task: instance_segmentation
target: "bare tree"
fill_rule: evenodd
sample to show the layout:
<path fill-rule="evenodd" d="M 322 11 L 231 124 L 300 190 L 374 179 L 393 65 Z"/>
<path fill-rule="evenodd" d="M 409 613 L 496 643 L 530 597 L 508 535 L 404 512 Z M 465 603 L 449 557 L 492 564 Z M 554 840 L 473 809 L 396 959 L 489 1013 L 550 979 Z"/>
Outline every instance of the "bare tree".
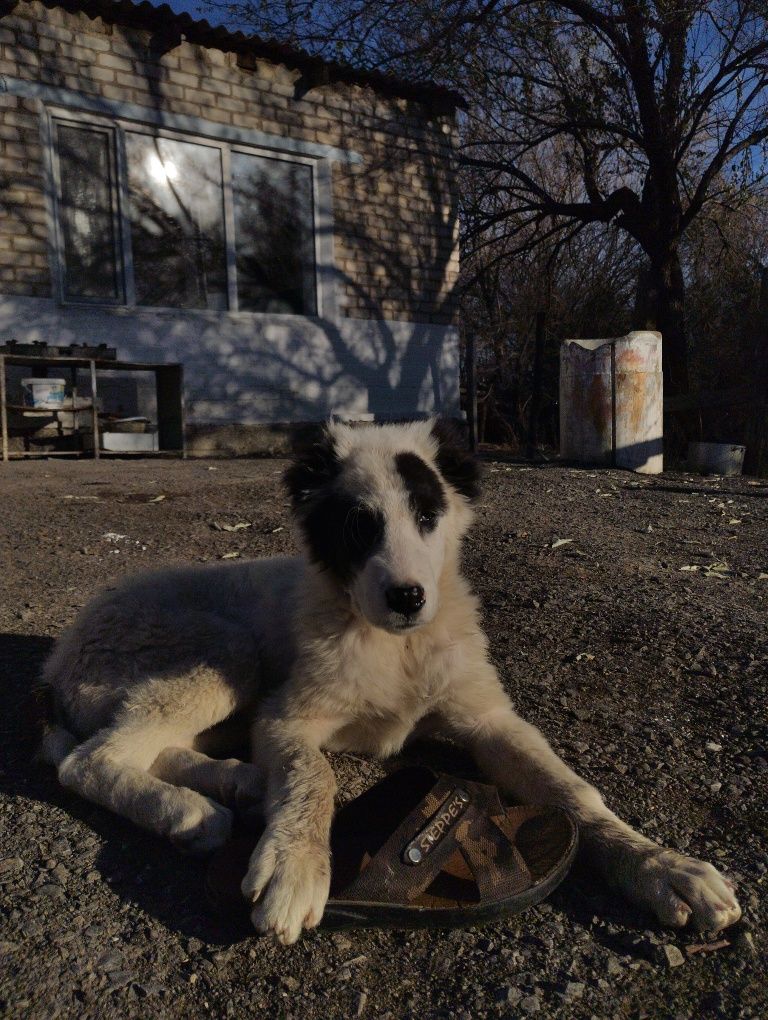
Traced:
<path fill-rule="evenodd" d="M 573 236 L 589 224 L 610 224 L 629 234 L 648 259 L 643 291 L 636 308 L 637 325 L 658 327 L 664 335 L 665 376 L 669 393 L 684 392 L 688 385 L 688 347 L 685 324 L 685 279 L 681 261 L 681 241 L 693 222 L 712 204 L 754 194 L 765 182 L 768 127 L 768 4 L 763 0 L 385 0 L 241 0 L 210 5 L 227 11 L 232 21 L 303 46 L 319 54 L 417 78 L 431 78 L 461 89 L 468 99 L 462 158 L 482 183 L 464 213 L 464 240 L 468 251 L 506 239 L 505 258 L 549 239 Z"/>

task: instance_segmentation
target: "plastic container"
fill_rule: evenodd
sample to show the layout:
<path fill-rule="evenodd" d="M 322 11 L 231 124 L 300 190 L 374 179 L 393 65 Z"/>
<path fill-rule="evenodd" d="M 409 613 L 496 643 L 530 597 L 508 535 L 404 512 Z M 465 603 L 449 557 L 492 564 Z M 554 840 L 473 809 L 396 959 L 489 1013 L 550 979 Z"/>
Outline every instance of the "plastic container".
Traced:
<path fill-rule="evenodd" d="M 109 421 L 108 426 L 109 433 L 145 433 L 150 431 L 150 422 L 148 418 L 144 417 L 129 417 L 131 418 L 114 419 Z"/>
<path fill-rule="evenodd" d="M 699 472 L 705 474 L 714 474 L 726 476 L 741 476 L 746 447 L 742 445 L 721 443 L 693 442 L 688 444 L 688 466 L 691 471 Z"/>
<path fill-rule="evenodd" d="M 123 452 L 158 451 L 158 438 L 156 432 L 136 433 L 105 432 L 101 434 L 102 449 L 109 451 Z"/>
<path fill-rule="evenodd" d="M 65 397 L 66 380 L 58 378 L 27 378 L 21 380 L 24 393 L 24 404 L 29 407 L 52 410 L 63 409 Z"/>
<path fill-rule="evenodd" d="M 661 335 L 654 331 L 634 331 L 623 337 L 611 339 L 570 339 L 562 342 L 560 358 L 560 444 L 562 458 L 578 463 L 620 467 L 642 473 L 660 473 L 663 469 L 663 383 L 661 357 Z"/>

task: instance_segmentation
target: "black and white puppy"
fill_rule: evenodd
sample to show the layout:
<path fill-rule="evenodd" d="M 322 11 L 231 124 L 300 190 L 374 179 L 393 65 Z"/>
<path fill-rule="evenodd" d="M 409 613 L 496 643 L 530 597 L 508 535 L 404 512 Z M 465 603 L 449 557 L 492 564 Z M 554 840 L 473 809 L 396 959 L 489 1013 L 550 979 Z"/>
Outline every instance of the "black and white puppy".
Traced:
<path fill-rule="evenodd" d="M 490 661 L 475 599 L 460 571 L 460 546 L 478 490 L 475 463 L 433 422 L 367 427 L 327 426 L 302 448 L 286 475 L 303 555 L 212 566 L 169 569 L 133 578 L 96 598 L 58 642 L 44 672 L 58 704 L 59 723 L 47 732 L 43 749 L 65 786 L 192 851 L 208 851 L 228 840 L 232 807 L 262 800 L 268 826 L 252 857 L 242 890 L 253 901 L 253 925 L 289 944 L 321 919 L 329 888 L 329 838 L 336 783 L 323 749 L 392 755 L 424 719 L 469 747 L 490 779 L 518 800 L 565 807 L 580 821 L 582 845 L 611 885 L 654 912 L 664 924 L 720 929 L 741 916 L 731 883 L 711 866 L 661 848 L 626 826 L 607 808 L 599 794 L 558 759 L 541 734 L 517 715 Z M 251 730 L 252 763 L 209 757 L 230 751 L 214 742 L 224 721 L 242 719 Z"/>

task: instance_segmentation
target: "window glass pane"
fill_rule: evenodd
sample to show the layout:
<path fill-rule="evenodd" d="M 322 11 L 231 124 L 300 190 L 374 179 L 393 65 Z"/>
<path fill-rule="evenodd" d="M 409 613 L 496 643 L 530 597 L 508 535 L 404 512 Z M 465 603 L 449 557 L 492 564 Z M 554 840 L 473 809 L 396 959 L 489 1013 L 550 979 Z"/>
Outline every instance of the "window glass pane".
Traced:
<path fill-rule="evenodd" d="M 227 293 L 221 157 L 217 148 L 126 131 L 125 139 L 129 181 L 131 233 L 136 304 L 185 308 L 227 309 Z"/>
<path fill-rule="evenodd" d="M 232 152 L 232 178 L 235 227 L 238 302 L 240 310 L 305 314 L 316 314 L 312 181 L 312 168 L 298 163 Z"/>
<path fill-rule="evenodd" d="M 64 297 L 71 299 L 116 300 L 120 297 L 116 254 L 115 223 L 113 213 L 113 170 L 111 132 L 58 123 L 57 132 L 61 193 L 59 216 L 64 252 Z"/>

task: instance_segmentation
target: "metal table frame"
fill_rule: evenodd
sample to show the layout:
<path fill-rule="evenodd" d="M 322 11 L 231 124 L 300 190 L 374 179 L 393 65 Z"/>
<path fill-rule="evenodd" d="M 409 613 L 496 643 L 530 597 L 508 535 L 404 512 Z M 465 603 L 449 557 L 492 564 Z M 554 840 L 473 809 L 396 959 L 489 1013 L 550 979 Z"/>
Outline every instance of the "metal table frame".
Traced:
<path fill-rule="evenodd" d="M 42 357 L 0 353 L 0 423 L 2 431 L 2 461 L 30 457 L 81 455 L 84 450 L 62 451 L 9 451 L 8 409 L 12 407 L 7 400 L 6 370 L 8 366 L 28 367 L 33 371 L 50 368 L 69 371 L 74 395 L 76 391 L 77 369 L 89 369 L 92 400 L 89 406 L 76 409 L 77 411 L 92 410 L 93 456 L 97 459 L 106 456 L 185 456 L 185 431 L 183 393 L 183 366 L 179 363 L 148 363 L 59 356 Z M 103 371 L 154 372 L 157 404 L 159 450 L 129 452 L 100 450 L 98 414 L 96 408 L 98 375 Z M 75 413 L 74 407 L 62 409 L 68 413 Z M 35 409 L 23 408 L 28 412 Z"/>

